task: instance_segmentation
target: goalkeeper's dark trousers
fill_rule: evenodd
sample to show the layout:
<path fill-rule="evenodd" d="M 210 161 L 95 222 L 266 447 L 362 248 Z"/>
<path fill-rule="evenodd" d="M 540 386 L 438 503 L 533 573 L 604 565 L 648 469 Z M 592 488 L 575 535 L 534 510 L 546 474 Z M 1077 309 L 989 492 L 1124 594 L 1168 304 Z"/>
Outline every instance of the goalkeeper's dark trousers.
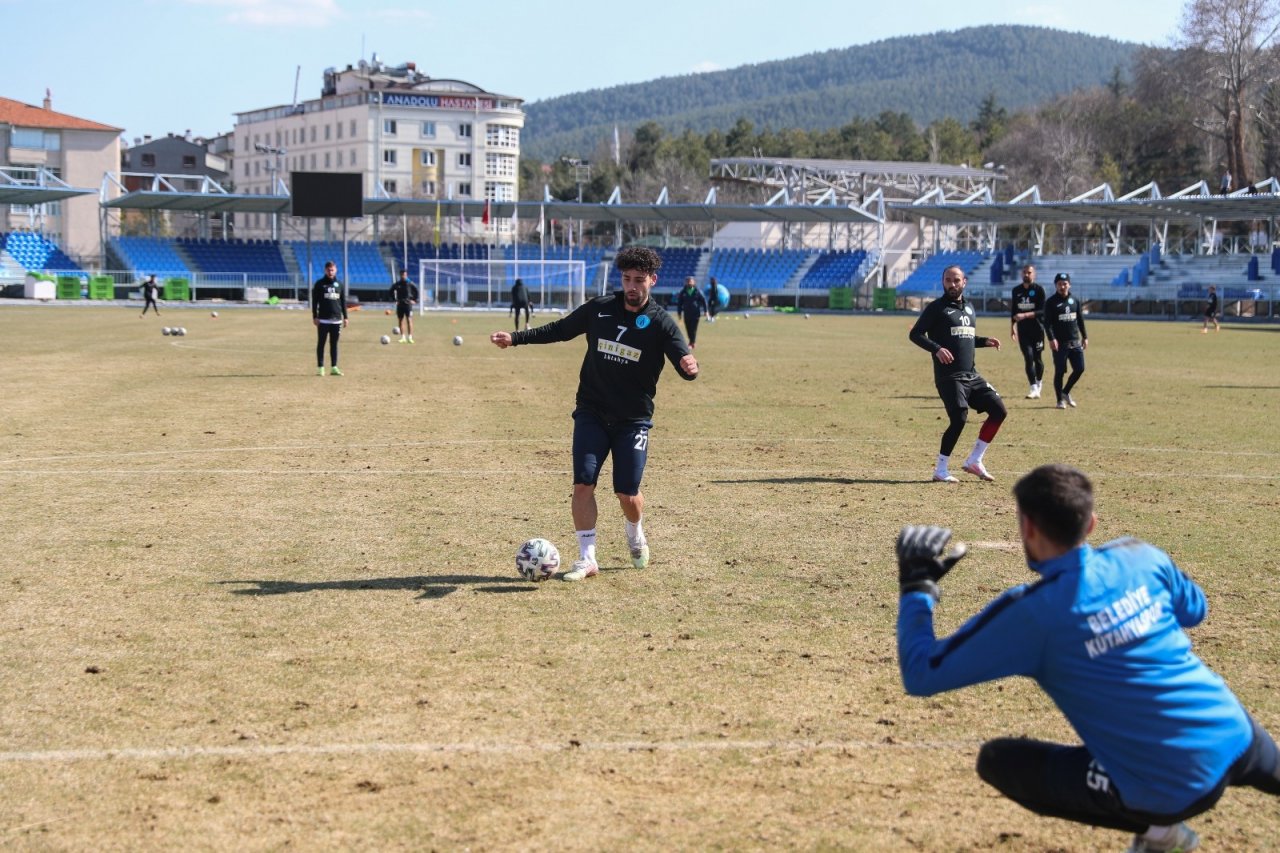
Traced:
<path fill-rule="evenodd" d="M 338 346 L 340 334 L 342 328 L 340 324 L 332 323 L 321 323 L 316 326 L 317 330 L 316 358 L 318 367 L 324 367 L 324 351 L 326 338 L 329 342 L 330 362 L 335 368 L 338 364 Z"/>
<path fill-rule="evenodd" d="M 1253 744 L 1236 761 L 1214 788 L 1187 807 L 1169 814 L 1157 814 L 1129 808 L 1107 773 L 1083 746 L 1068 746 L 1029 739 L 1002 738 L 985 743 L 978 754 L 977 770 L 980 777 L 1010 799 L 1034 813 L 1089 825 L 1136 833 L 1145 832 L 1149 826 L 1172 825 L 1209 810 L 1216 804 L 1228 786 L 1249 786 L 1280 797 L 1280 762 L 1275 741 L 1253 720 Z"/>

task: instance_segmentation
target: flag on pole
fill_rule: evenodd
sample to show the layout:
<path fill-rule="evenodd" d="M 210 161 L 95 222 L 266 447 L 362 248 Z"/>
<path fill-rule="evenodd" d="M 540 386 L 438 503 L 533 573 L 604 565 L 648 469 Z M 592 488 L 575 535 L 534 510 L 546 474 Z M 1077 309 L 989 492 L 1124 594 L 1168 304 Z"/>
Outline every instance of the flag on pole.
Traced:
<path fill-rule="evenodd" d="M 441 232 L 441 204 L 438 198 L 435 209 L 434 230 L 433 242 L 438 255 L 442 237 Z"/>
<path fill-rule="evenodd" d="M 491 217 L 490 216 L 491 211 L 490 206 L 490 200 L 486 198 L 484 205 L 482 216 L 482 224 L 486 226 L 489 225 Z"/>

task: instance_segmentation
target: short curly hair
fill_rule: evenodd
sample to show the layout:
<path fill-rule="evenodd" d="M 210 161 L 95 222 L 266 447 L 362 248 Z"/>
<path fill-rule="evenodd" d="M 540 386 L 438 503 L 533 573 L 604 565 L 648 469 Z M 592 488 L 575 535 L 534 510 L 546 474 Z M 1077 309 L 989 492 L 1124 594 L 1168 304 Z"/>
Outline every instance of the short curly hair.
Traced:
<path fill-rule="evenodd" d="M 662 264 L 661 256 L 651 248 L 643 246 L 628 246 L 618 253 L 615 260 L 615 267 L 621 271 L 638 271 L 646 275 L 656 275 Z"/>

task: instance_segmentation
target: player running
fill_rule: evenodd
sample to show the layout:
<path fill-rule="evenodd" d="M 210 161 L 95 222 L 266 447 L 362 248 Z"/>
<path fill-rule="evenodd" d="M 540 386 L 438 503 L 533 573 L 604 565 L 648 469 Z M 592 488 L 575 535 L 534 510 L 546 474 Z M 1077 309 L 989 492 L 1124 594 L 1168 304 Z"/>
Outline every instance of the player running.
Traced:
<path fill-rule="evenodd" d="M 1041 395 L 1044 368 L 1042 356 L 1045 335 L 1042 320 L 1046 296 L 1044 288 L 1036 282 L 1036 270 L 1034 265 L 1028 264 L 1022 268 L 1022 282 L 1013 289 L 1011 297 L 1011 336 L 1018 344 L 1023 357 L 1029 388 L 1026 399 L 1038 399 Z"/>
<path fill-rule="evenodd" d="M 959 482 L 949 471 L 949 458 L 965 426 L 970 407 L 987 414 L 974 446 L 961 469 L 985 481 L 995 480 L 982 463 L 984 454 L 1007 415 L 1007 410 L 997 390 L 975 371 L 975 347 L 993 347 L 999 351 L 1001 345 L 999 339 L 975 335 L 975 310 L 963 297 L 968 278 L 958 266 L 948 266 L 943 273 L 944 297 L 933 301 L 925 308 L 909 333 L 910 341 L 934 355 L 934 381 L 950 421 L 941 438 L 940 450 L 933 476 L 933 482 Z"/>
<path fill-rule="evenodd" d="M 636 569 L 648 566 L 650 554 L 642 524 L 644 501 L 640 486 L 647 457 L 657 383 L 667 358 L 682 378 L 693 381 L 700 370 L 674 319 L 650 297 L 662 259 L 651 248 L 632 246 L 619 252 L 614 263 L 622 274 L 622 291 L 589 300 L 566 317 L 532 330 L 492 332 L 489 340 L 500 348 L 567 341 L 585 334 L 588 342 L 577 389 L 572 445 L 574 482 L 571 508 L 580 555 L 562 579 L 577 582 L 599 574 L 596 552 L 597 507 L 595 489 L 603 460 L 613 454 L 613 487 L 625 518 L 625 530 L 632 564 Z"/>

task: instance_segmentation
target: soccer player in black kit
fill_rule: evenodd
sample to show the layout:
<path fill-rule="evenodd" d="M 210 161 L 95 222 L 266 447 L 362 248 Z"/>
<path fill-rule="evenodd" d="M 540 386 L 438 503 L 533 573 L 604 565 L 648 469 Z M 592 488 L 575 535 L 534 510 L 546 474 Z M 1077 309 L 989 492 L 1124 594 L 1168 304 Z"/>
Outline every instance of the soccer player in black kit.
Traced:
<path fill-rule="evenodd" d="M 933 301 L 925 308 L 909 333 L 912 342 L 933 354 L 935 384 L 950 420 L 949 426 L 943 433 L 933 481 L 952 483 L 959 481 L 948 472 L 949 458 L 964 428 L 970 407 L 987 414 L 974 447 L 962 467 L 964 471 L 986 481 L 995 480 L 983 465 L 983 456 L 1007 415 L 1007 410 L 997 390 L 976 372 L 974 355 L 976 347 L 993 347 L 999 351 L 1001 345 L 998 339 L 976 335 L 974 309 L 963 297 L 968 278 L 958 266 L 945 268 L 942 278 L 944 297 Z"/>
<path fill-rule="evenodd" d="M 418 300 L 419 294 L 417 287 L 408 279 L 407 270 L 401 269 L 398 280 L 393 283 L 391 290 L 391 294 L 396 306 L 396 314 L 401 332 L 400 343 L 413 344 L 413 321 L 414 303 Z"/>
<path fill-rule="evenodd" d="M 1063 409 L 1077 405 L 1070 393 L 1085 370 L 1084 352 L 1088 345 L 1084 319 L 1078 299 L 1070 295 L 1071 283 L 1069 273 L 1058 273 L 1054 279 L 1056 293 L 1046 301 L 1044 315 L 1049 334 L 1054 363 L 1054 385 L 1057 401 L 1056 408 Z M 1064 383 L 1068 361 L 1073 370 Z"/>
<path fill-rule="evenodd" d="M 526 329 L 530 328 L 530 316 L 531 310 L 530 295 L 527 287 L 520 278 L 517 278 L 511 290 L 512 302 L 510 310 L 514 314 L 515 330 L 519 331 L 520 313 L 524 312 Z"/>
<path fill-rule="evenodd" d="M 708 312 L 708 303 L 705 297 L 696 287 L 695 279 L 691 276 L 686 278 L 685 285 L 678 295 L 677 300 L 677 309 L 683 319 L 688 336 L 689 345 L 691 350 L 696 348 L 696 339 L 699 322 L 701 317 Z"/>
<path fill-rule="evenodd" d="M 348 316 L 342 285 L 336 278 L 336 264 L 329 260 L 324 267 L 324 276 L 314 283 L 311 298 L 313 323 L 317 329 L 316 359 L 318 376 L 325 376 L 324 361 L 325 341 L 329 342 L 331 374 L 335 376 L 343 375 L 338 366 L 338 343 L 341 329 L 347 326 Z"/>
<path fill-rule="evenodd" d="M 1022 282 L 1013 289 L 1011 300 L 1011 336 L 1018 344 L 1023 357 L 1029 388 L 1026 399 L 1038 399 L 1041 395 L 1044 368 L 1042 356 L 1044 345 L 1044 333 L 1042 318 L 1046 295 L 1044 289 L 1035 281 L 1036 271 L 1033 265 L 1028 264 L 1022 268 Z"/>
<path fill-rule="evenodd" d="M 632 246 L 619 252 L 614 263 L 622 274 L 622 291 L 589 300 L 566 317 L 534 329 L 514 332 L 494 331 L 489 340 L 500 348 L 565 341 L 586 334 L 587 346 L 577 391 L 572 445 L 574 476 L 572 513 L 580 554 L 563 580 L 578 581 L 598 574 L 595 542 L 598 511 L 594 490 L 604 458 L 613 453 L 613 486 L 624 515 L 630 557 L 635 568 L 644 568 L 649 563 L 649 550 L 642 526 L 644 500 L 639 488 L 647 456 L 657 382 L 667 359 L 682 378 L 693 381 L 699 372 L 698 365 L 673 318 L 649 296 L 662 260 L 651 248 Z"/>

